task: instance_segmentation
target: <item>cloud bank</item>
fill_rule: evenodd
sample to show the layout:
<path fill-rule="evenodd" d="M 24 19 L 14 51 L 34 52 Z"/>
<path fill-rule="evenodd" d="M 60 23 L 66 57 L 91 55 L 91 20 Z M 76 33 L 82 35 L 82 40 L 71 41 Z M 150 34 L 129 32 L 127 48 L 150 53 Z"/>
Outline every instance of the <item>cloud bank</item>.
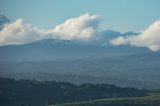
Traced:
<path fill-rule="evenodd" d="M 125 36 L 120 36 L 116 38 L 111 40 L 110 43 L 114 45 L 127 45 L 127 44 L 138 47 L 146 47 L 153 51 L 159 51 L 160 49 L 160 21 L 157 21 L 155 22 L 151 25 L 142 33 L 138 35 L 133 36 L 129 36 L 123 37 Z"/>
<path fill-rule="evenodd" d="M 43 39 L 53 38 L 60 39 L 65 39 L 69 40 L 74 39 L 82 40 L 86 40 L 90 38 L 97 32 L 97 28 L 100 21 L 100 16 L 98 15 L 91 15 L 87 13 L 78 17 L 75 17 L 67 20 L 62 24 L 58 25 L 54 28 L 49 30 L 41 29 L 31 26 L 31 25 L 24 22 L 23 19 L 18 19 L 14 22 L 9 24 L 6 24 L 2 30 L 0 32 L 0 45 L 17 44 L 22 44 L 32 42 Z"/>

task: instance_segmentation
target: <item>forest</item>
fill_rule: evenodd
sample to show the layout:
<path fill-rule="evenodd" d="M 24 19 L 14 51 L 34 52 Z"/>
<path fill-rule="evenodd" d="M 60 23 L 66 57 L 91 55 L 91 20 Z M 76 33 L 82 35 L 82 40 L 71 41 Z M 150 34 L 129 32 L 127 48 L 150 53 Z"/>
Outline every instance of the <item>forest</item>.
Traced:
<path fill-rule="evenodd" d="M 149 90 L 130 88 L 128 87 L 124 88 L 118 87 L 114 85 L 108 84 L 97 84 L 85 83 L 80 85 L 76 85 L 68 82 L 45 81 L 38 81 L 34 79 L 32 80 L 20 79 L 22 80 L 17 80 L 9 78 L 2 78 L 1 76 L 0 81 L 0 102 L 1 106 L 10 106 L 12 103 L 12 106 L 44 106 L 54 104 L 77 102 L 100 99 L 126 97 L 139 97 L 147 95 L 148 92 L 150 92 Z"/>

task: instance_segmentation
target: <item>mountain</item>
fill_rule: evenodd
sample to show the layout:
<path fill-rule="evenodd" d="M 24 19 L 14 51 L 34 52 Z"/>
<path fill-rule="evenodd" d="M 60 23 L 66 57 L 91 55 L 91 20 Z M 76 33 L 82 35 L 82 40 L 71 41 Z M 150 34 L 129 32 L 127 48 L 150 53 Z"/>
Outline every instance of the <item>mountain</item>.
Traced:
<path fill-rule="evenodd" d="M 117 31 L 111 30 L 105 30 L 107 31 L 102 31 L 101 34 L 102 39 L 113 39 L 115 37 L 123 35 L 123 34 Z"/>
<path fill-rule="evenodd" d="M 4 25 L 5 24 L 9 22 L 9 19 L 2 13 L 0 13 L 0 30 L 2 30 Z"/>
<path fill-rule="evenodd" d="M 138 33 L 130 31 L 125 33 L 124 32 L 123 36 L 126 36 L 137 35 L 141 33 Z"/>
<path fill-rule="evenodd" d="M 101 40 L 97 43 L 90 41 L 91 42 L 86 42 L 71 40 L 46 39 L 26 44 L 18 45 L 10 45 L 0 46 L 0 76 L 11 77 L 19 79 L 24 78 L 30 79 L 35 78 L 39 80 L 48 80 L 67 81 L 72 82 L 78 84 L 86 82 L 97 83 L 111 83 L 122 87 L 127 86 L 135 87 L 140 88 L 144 88 L 155 89 L 160 88 L 159 77 L 160 73 L 158 70 L 160 69 L 159 65 L 160 57 L 159 52 L 154 53 L 145 48 L 140 48 L 129 46 L 121 46 L 103 45 L 108 39 L 124 34 L 111 30 L 105 31 L 105 35 L 98 35 Z"/>
<path fill-rule="evenodd" d="M 99 37 L 101 38 L 102 41 L 102 39 L 108 41 L 106 40 L 110 40 L 119 36 L 129 36 L 141 34 L 139 33 L 133 32 L 131 31 L 124 33 L 123 34 L 117 31 L 113 30 L 109 29 L 111 30 L 106 30 L 101 32 Z"/>
<path fill-rule="evenodd" d="M 109 40 L 113 39 L 114 38 L 122 35 L 120 32 L 112 30 L 103 30 L 105 31 L 100 31 L 102 32 L 98 33 L 98 35 L 94 37 L 91 41 L 93 44 L 104 46 L 111 46 L 111 44 L 109 44 Z"/>
<path fill-rule="evenodd" d="M 0 61 L 27 61 L 25 60 L 34 61 L 52 60 L 63 59 L 67 59 L 86 58 L 97 58 L 118 56 L 122 55 L 126 55 L 142 53 L 151 52 L 145 48 L 140 48 L 129 46 L 121 46 L 103 45 L 101 45 L 105 43 L 105 41 L 100 41 L 102 42 L 98 44 L 94 44 L 91 42 L 87 43 L 78 41 L 66 40 L 49 39 L 46 39 L 42 40 L 26 44 L 18 45 L 12 45 L 0 46 Z"/>

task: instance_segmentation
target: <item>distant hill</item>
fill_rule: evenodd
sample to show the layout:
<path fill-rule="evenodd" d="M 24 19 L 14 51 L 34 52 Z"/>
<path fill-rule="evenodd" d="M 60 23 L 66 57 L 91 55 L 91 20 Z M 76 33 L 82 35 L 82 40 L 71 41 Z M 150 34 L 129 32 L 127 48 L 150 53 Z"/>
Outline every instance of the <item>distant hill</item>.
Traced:
<path fill-rule="evenodd" d="M 29 80 L 25 80 L 21 79 L 22 80 L 16 80 L 8 78 L 0 78 L 0 104 L 3 106 L 10 106 L 12 103 L 12 106 L 39 106 L 44 106 L 48 104 L 66 103 L 73 102 L 78 102 L 86 100 L 91 100 L 108 98 L 119 97 L 133 97 L 142 96 L 146 95 L 149 91 L 145 90 L 140 90 L 132 88 L 122 88 L 109 84 L 93 84 L 87 83 L 79 85 L 75 85 L 67 82 L 44 81 Z"/>
<path fill-rule="evenodd" d="M 73 59 L 75 58 L 65 59 L 50 60 L 36 61 L 1 61 L 0 64 L 0 76 L 5 77 L 10 77 L 18 79 L 25 78 L 30 79 L 35 78 L 38 80 L 47 80 L 66 81 L 71 82 L 76 84 L 80 84 L 86 82 L 95 83 L 109 83 L 117 85 L 123 87 L 127 87 L 127 86 L 131 87 L 142 88 L 152 89 L 156 89 L 160 88 L 159 78 L 160 74 L 159 70 L 160 68 L 160 54 L 158 53 L 146 53 L 134 55 L 118 56 L 113 57 L 93 58 L 87 58 Z"/>

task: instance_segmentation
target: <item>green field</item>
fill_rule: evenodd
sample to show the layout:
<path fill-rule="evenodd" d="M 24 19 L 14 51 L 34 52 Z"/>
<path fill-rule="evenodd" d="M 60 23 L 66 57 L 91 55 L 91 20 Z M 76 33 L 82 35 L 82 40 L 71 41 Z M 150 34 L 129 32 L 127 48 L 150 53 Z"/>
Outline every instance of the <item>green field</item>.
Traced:
<path fill-rule="evenodd" d="M 52 106 L 160 106 L 160 94 L 150 94 L 150 95 L 143 97 L 137 97 L 121 98 L 117 98 L 105 99 L 93 100 L 80 102 L 70 103 L 61 104 L 49 105 Z"/>

